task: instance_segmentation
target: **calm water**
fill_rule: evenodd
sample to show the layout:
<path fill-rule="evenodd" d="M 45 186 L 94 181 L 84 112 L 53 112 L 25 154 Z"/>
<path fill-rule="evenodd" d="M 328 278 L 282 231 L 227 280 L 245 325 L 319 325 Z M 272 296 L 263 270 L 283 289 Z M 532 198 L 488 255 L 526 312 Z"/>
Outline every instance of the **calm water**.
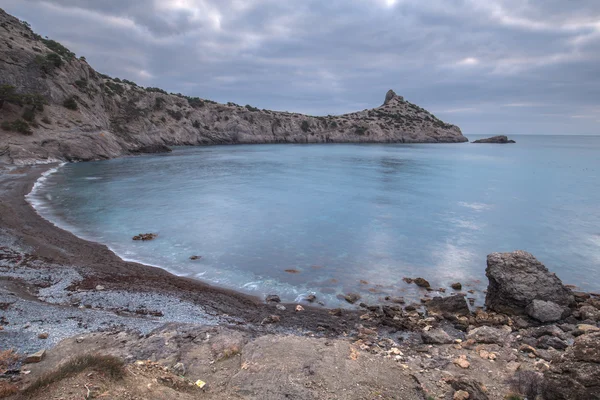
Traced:
<path fill-rule="evenodd" d="M 169 154 L 65 165 L 36 188 L 31 198 L 41 214 L 82 237 L 104 243 L 124 258 L 159 266 L 178 274 L 196 277 L 221 285 L 259 295 L 276 293 L 289 302 L 312 292 L 329 306 L 338 305 L 337 294 L 357 290 L 368 301 L 387 295 L 418 295 L 414 287 L 401 282 L 404 276 L 423 276 L 438 288 L 458 280 L 480 291 L 488 284 L 484 272 L 487 253 L 523 249 L 535 255 L 566 282 L 591 290 L 600 290 L 600 137 L 552 137 L 516 136 L 517 145 L 263 145 L 180 148 Z M 132 235 L 143 232 L 156 232 L 160 236 L 152 242 L 133 242 Z M 190 261 L 190 255 L 202 255 L 202 260 Z"/>

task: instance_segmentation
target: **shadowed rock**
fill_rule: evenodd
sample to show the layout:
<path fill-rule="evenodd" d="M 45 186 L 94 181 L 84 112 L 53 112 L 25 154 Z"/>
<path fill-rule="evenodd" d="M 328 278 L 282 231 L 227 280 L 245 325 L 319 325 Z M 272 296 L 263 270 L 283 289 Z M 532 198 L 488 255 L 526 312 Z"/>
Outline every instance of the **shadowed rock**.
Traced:
<path fill-rule="evenodd" d="M 429 311 L 462 315 L 466 315 L 470 314 L 470 310 L 464 297 L 459 295 L 452 295 L 454 296 L 442 297 L 435 297 L 428 302 L 427 307 Z"/>
<path fill-rule="evenodd" d="M 546 318 L 548 314 L 542 312 L 541 308 L 531 304 L 535 300 L 541 300 L 554 303 L 559 306 L 568 314 L 568 306 L 574 302 L 574 298 L 570 290 L 564 286 L 559 278 L 552 273 L 531 254 L 521 250 L 510 253 L 493 253 L 487 256 L 486 276 L 489 280 L 485 303 L 488 309 L 503 313 L 522 315 L 527 313 L 527 307 L 532 311 L 540 309 L 539 314 L 533 311 L 530 315 Z M 556 309 L 556 307 L 543 303 L 537 303 L 542 305 Z"/>

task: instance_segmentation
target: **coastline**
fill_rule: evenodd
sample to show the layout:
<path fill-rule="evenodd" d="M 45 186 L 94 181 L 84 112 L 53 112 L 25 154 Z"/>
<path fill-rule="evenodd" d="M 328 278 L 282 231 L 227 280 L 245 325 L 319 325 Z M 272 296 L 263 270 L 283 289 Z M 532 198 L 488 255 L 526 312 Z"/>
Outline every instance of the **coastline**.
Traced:
<path fill-rule="evenodd" d="M 87 241 L 55 225 L 38 214 L 26 198 L 40 177 L 56 166 L 56 164 L 38 165 L 6 168 L 0 174 L 0 220 L 3 248 L 52 265 L 54 275 L 60 270 L 77 272 L 82 280 L 70 284 L 67 290 L 73 292 L 93 292 L 101 285 L 103 295 L 112 292 L 166 296 L 201 308 L 209 318 L 219 319 L 226 324 L 243 325 L 251 330 L 272 331 L 272 327 L 260 325 L 262 321 L 273 313 L 274 306 L 265 303 L 262 299 L 228 289 L 215 287 L 198 279 L 177 276 L 161 268 L 123 260 L 103 244 Z M 338 335 L 352 328 L 359 320 L 359 311 L 344 310 L 344 320 L 332 318 L 328 309 L 306 306 L 302 313 L 296 313 L 293 305 L 286 305 L 284 317 L 274 330 L 299 332 L 308 331 L 319 332 L 323 335 Z M 18 286 L 24 295 L 36 296 L 40 290 L 26 282 L 10 279 L 12 285 Z M 167 312 L 160 311 L 165 315 L 152 317 L 162 323 L 172 322 Z M 111 310 L 118 308 L 107 300 L 101 309 Z M 0 273 L 0 283 L 9 280 L 4 273 Z"/>

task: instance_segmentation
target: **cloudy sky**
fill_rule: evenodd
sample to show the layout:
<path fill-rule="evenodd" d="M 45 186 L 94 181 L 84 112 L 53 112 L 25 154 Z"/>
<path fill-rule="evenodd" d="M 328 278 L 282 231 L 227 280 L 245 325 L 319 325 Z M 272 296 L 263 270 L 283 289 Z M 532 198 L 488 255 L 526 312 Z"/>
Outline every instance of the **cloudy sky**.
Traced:
<path fill-rule="evenodd" d="M 318 115 L 336 114 L 379 106 L 390 88 L 447 121 L 459 125 L 465 134 L 600 134 L 600 0 L 165 0 L 0 0 L 0 8 L 31 23 L 34 30 L 61 42 L 79 55 L 83 55 L 100 72 L 134 81 L 143 86 L 157 86 L 173 92 L 271 109 L 294 111 Z"/>

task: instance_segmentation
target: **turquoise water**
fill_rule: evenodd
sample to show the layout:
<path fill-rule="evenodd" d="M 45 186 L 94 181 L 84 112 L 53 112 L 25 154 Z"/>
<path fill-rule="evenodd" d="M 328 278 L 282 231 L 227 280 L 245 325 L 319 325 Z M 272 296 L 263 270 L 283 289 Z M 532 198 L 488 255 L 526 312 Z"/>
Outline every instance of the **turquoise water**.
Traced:
<path fill-rule="evenodd" d="M 414 286 L 405 284 L 401 278 L 423 276 L 435 287 L 446 287 L 457 280 L 480 293 L 488 283 L 485 277 L 486 255 L 491 252 L 521 249 L 531 252 L 566 282 L 588 290 L 600 291 L 600 137 L 546 136 L 516 136 L 516 145 L 455 144 L 383 145 L 328 144 L 324 145 L 253 145 L 177 148 L 173 153 L 66 165 L 38 185 L 31 197 L 40 214 L 85 238 L 105 243 L 123 258 L 160 266 L 173 272 L 259 295 L 276 293 L 289 302 L 313 292 L 328 306 L 338 305 L 340 292 L 358 292 L 369 302 L 387 295 L 419 296 Z M 159 238 L 150 242 L 133 242 L 131 236 L 143 232 L 157 232 Z M 203 256 L 200 260 L 189 260 L 191 255 Z"/>

